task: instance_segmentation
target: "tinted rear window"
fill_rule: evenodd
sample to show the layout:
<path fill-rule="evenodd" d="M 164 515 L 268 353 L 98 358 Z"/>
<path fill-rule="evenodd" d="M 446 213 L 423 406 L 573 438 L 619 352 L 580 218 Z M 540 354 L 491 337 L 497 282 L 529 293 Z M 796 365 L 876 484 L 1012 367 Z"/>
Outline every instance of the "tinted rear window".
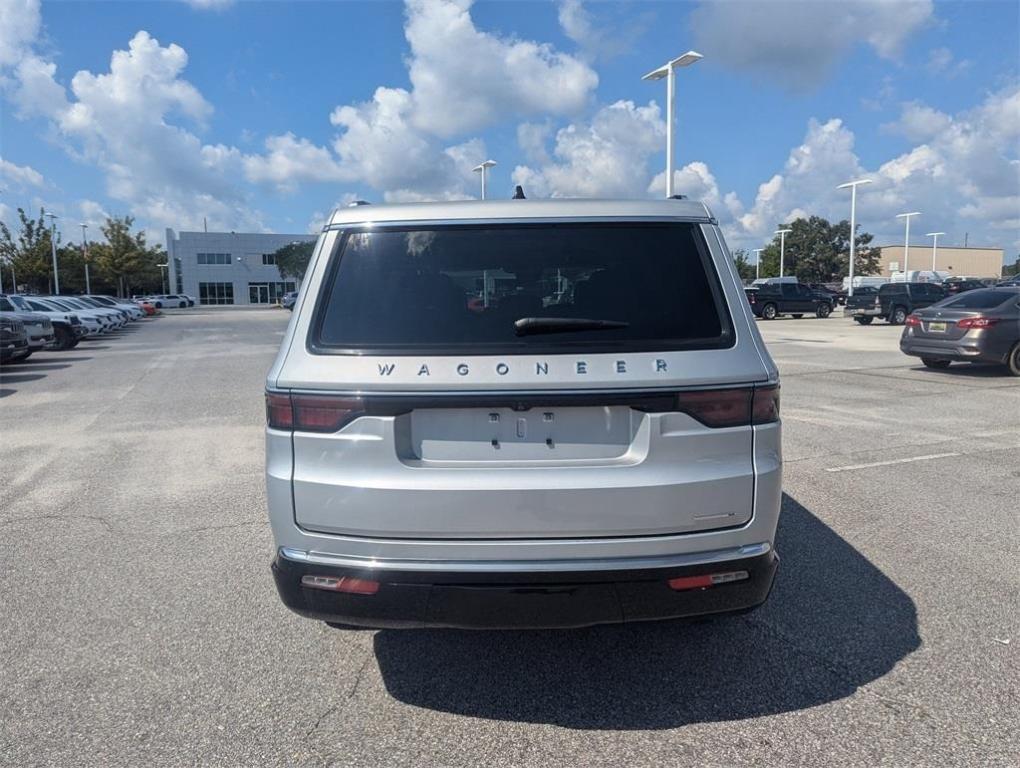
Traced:
<path fill-rule="evenodd" d="M 1019 294 L 1002 291 L 988 290 L 973 290 L 965 293 L 943 305 L 947 308 L 962 309 L 988 309 L 997 307 L 1011 300 L 1016 300 Z"/>
<path fill-rule="evenodd" d="M 313 320 L 311 347 L 321 352 L 464 352 L 484 354 L 490 351 L 529 353 L 577 349 L 647 351 L 731 346 L 734 336 L 718 280 L 696 224 L 566 224 L 438 227 L 348 231 L 341 238 L 328 271 Z M 524 318 L 564 318 L 608 320 L 627 324 L 621 328 L 517 335 L 514 322 Z"/>

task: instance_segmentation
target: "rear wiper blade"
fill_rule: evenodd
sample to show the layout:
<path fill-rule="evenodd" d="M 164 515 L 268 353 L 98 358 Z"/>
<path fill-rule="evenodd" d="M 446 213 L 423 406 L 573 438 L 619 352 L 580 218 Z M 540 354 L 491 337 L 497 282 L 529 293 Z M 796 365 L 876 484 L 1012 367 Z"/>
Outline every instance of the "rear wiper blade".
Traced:
<path fill-rule="evenodd" d="M 629 323 L 615 320 L 579 318 L 549 317 L 530 317 L 518 319 L 514 324 L 515 332 L 517 336 L 539 334 L 617 329 L 629 327 Z"/>

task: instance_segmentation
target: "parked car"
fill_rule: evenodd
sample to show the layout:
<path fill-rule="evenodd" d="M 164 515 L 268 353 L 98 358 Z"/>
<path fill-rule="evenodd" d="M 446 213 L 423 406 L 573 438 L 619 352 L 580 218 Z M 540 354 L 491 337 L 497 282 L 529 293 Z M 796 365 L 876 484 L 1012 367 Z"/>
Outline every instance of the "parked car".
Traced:
<path fill-rule="evenodd" d="M 996 287 L 1009 287 L 1020 286 L 1020 274 L 1017 274 L 997 282 Z"/>
<path fill-rule="evenodd" d="M 267 496 L 277 550 L 273 568 L 280 597 L 296 613 L 344 627 L 568 627 L 747 610 L 765 601 L 776 569 L 774 539 L 782 490 L 778 371 L 756 329 L 718 226 L 704 205 L 690 201 L 518 200 L 339 208 L 322 234 L 304 291 L 267 380 Z M 467 306 L 480 290 L 482 306 Z"/>
<path fill-rule="evenodd" d="M 974 278 L 950 278 L 941 283 L 947 295 L 957 294 L 971 290 L 981 289 L 987 287 L 981 280 Z"/>
<path fill-rule="evenodd" d="M 151 298 L 158 308 L 186 308 L 193 305 L 193 301 L 189 303 L 188 297 L 177 295 L 158 295 Z"/>
<path fill-rule="evenodd" d="M 854 288 L 853 296 L 847 296 L 844 312 L 845 316 L 852 317 L 854 321 L 862 325 L 870 325 L 881 310 L 876 304 L 876 299 L 878 292 L 878 286 L 859 286 Z"/>
<path fill-rule="evenodd" d="M 187 300 L 189 308 L 190 307 L 196 306 L 197 300 L 195 297 L 189 295 L 185 295 L 181 294 L 181 297 Z"/>
<path fill-rule="evenodd" d="M 32 354 L 53 346 L 55 339 L 52 323 L 48 317 L 42 314 L 18 311 L 13 308 L 9 301 L 0 300 L 0 310 L 15 317 L 21 321 L 25 331 L 28 347 L 24 355 L 20 356 L 20 359 L 26 359 Z"/>
<path fill-rule="evenodd" d="M 39 300 L 19 295 L 8 295 L 0 297 L 0 310 L 10 306 L 15 310 L 22 312 L 29 312 L 45 316 L 49 319 L 53 327 L 55 349 L 65 350 L 74 348 L 78 343 L 88 332 L 78 315 L 46 304 Z M 98 321 L 93 320 L 98 329 Z"/>
<path fill-rule="evenodd" d="M 132 319 L 140 319 L 146 315 L 143 310 L 134 302 L 103 295 L 85 295 L 77 297 L 95 305 L 111 308 L 119 309 L 127 312 Z"/>
<path fill-rule="evenodd" d="M 293 309 L 298 293 L 297 291 L 286 292 L 281 299 L 281 306 L 286 309 L 293 310 Z"/>
<path fill-rule="evenodd" d="M 151 316 L 156 314 L 158 310 L 150 301 L 139 299 L 136 303 L 146 316 Z"/>
<path fill-rule="evenodd" d="M 0 361 L 5 362 L 23 359 L 30 354 L 27 335 L 24 325 L 14 314 L 0 312 Z"/>
<path fill-rule="evenodd" d="M 60 300 L 33 296 L 25 298 L 34 311 L 51 311 L 55 312 L 72 313 L 79 318 L 80 322 L 84 328 L 86 337 L 93 337 L 105 334 L 113 327 L 108 318 L 99 314 L 94 311 L 82 310 Z"/>
<path fill-rule="evenodd" d="M 783 282 L 762 284 L 745 289 L 748 301 L 755 316 L 767 320 L 772 320 L 780 315 L 787 314 L 799 319 L 809 313 L 823 319 L 830 315 L 834 306 L 834 300 L 827 295 L 813 290 L 807 285 L 796 282 Z"/>
<path fill-rule="evenodd" d="M 818 293 L 829 298 L 833 306 L 844 305 L 846 301 L 847 295 L 837 284 L 812 283 L 808 286 Z"/>
<path fill-rule="evenodd" d="M 879 317 L 894 325 L 902 325 L 910 314 L 916 310 L 929 306 L 945 298 L 946 294 L 940 284 L 926 282 L 918 282 L 900 283 L 889 283 L 880 286 L 874 300 L 876 312 L 874 317 Z"/>
<path fill-rule="evenodd" d="M 1012 375 L 1020 377 L 1020 289 L 1012 287 L 997 287 L 969 291 L 919 310 L 908 316 L 899 346 L 905 354 L 920 357 L 925 366 L 932 368 L 947 368 L 953 361 L 1004 364 Z"/>
<path fill-rule="evenodd" d="M 114 308 L 93 306 L 76 297 L 62 295 L 45 297 L 52 301 L 68 306 L 80 314 L 91 313 L 108 323 L 108 330 L 116 330 L 121 328 L 128 322 L 127 318 L 123 312 Z"/>

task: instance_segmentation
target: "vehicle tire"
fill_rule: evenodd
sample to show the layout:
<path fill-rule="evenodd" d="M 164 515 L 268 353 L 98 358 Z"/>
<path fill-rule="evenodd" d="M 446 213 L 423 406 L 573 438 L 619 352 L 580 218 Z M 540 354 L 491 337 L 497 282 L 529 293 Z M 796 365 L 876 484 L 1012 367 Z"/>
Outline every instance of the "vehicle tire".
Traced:
<path fill-rule="evenodd" d="M 874 318 L 870 316 L 854 316 L 854 321 L 862 325 L 870 325 L 873 321 Z"/>
<path fill-rule="evenodd" d="M 77 340 L 73 333 L 70 329 L 60 325 L 54 325 L 54 332 L 56 339 L 56 349 L 61 350 L 67 350 L 72 348 L 77 344 Z"/>
<path fill-rule="evenodd" d="M 178 308 L 185 308 L 189 305 L 186 304 L 188 303 L 183 301 L 178 304 Z"/>
<path fill-rule="evenodd" d="M 30 358 L 34 350 L 30 350 L 24 354 L 17 357 L 10 358 L 9 361 L 11 363 L 20 363 Z"/>
<path fill-rule="evenodd" d="M 1011 350 L 1007 357 L 1007 361 L 1006 363 L 1008 372 L 1014 376 L 1020 376 L 1020 342 L 1018 342 Z"/>
<path fill-rule="evenodd" d="M 816 310 L 817 317 L 823 319 L 828 317 L 832 313 L 832 308 L 830 304 L 826 303 L 818 306 Z"/>
<path fill-rule="evenodd" d="M 951 365 L 951 361 L 932 358 L 922 357 L 921 360 L 926 367 L 934 369 L 946 369 Z"/>
<path fill-rule="evenodd" d="M 776 305 L 773 303 L 768 303 L 763 306 L 761 316 L 764 320 L 771 320 L 775 319 L 778 313 Z"/>
<path fill-rule="evenodd" d="M 894 325 L 900 325 L 904 324 L 908 313 L 905 307 L 901 306 L 894 306 L 892 309 L 888 318 L 888 323 Z"/>

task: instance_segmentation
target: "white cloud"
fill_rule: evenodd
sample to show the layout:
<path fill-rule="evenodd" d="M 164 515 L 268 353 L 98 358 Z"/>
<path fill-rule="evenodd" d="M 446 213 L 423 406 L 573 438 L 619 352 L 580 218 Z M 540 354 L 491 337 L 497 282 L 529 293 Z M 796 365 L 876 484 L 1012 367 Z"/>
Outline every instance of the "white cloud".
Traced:
<path fill-rule="evenodd" d="M 682 194 L 693 200 L 704 202 L 724 227 L 731 229 L 734 221 L 743 215 L 744 210 L 741 202 L 735 192 L 721 193 L 715 177 L 705 162 L 695 161 L 674 172 L 674 187 L 677 194 Z M 664 169 L 654 177 L 647 189 L 648 194 L 661 198 L 665 193 L 666 173 Z"/>
<path fill-rule="evenodd" d="M 944 74 L 950 77 L 954 77 L 962 73 L 971 67 L 972 62 L 966 59 L 962 60 L 957 60 L 951 50 L 946 47 L 941 47 L 930 50 L 926 69 L 933 74 Z"/>
<path fill-rule="evenodd" d="M 524 116 L 532 114 L 570 115 L 585 107 L 598 83 L 598 76 L 587 64 L 544 43 L 500 37 L 477 29 L 470 15 L 471 0 L 408 0 L 405 35 L 410 46 L 409 75 L 412 84 L 413 124 L 418 128 L 441 137 L 447 137 L 484 127 L 509 114 Z"/>
<path fill-rule="evenodd" d="M 40 5 L 38 0 L 6 0 L 0 4 L 0 67 L 16 65 L 27 53 L 39 34 L 41 24 Z"/>
<path fill-rule="evenodd" d="M 0 177 L 21 188 L 32 187 L 44 187 L 46 184 L 44 176 L 29 165 L 21 166 L 0 157 Z"/>
<path fill-rule="evenodd" d="M 581 197 L 637 197 L 643 195 L 648 184 L 648 163 L 650 156 L 661 149 L 665 130 L 658 106 L 653 102 L 640 107 L 631 102 L 621 100 L 598 110 L 590 123 L 573 123 L 557 131 L 552 160 L 537 167 L 519 166 L 513 172 L 514 183 L 523 185 L 528 196 Z M 530 133 L 525 131 L 526 141 L 531 139 Z"/>
<path fill-rule="evenodd" d="M 343 174 L 333 154 L 326 148 L 315 145 L 305 138 L 298 138 L 291 132 L 281 135 L 268 137 L 265 141 L 266 155 L 249 155 L 244 158 L 244 169 L 247 180 L 254 182 L 271 182 L 284 191 L 292 191 L 299 181 L 329 182 L 343 179 Z"/>
<path fill-rule="evenodd" d="M 821 84 L 838 61 L 849 53 L 856 44 L 867 44 L 881 57 L 891 59 L 898 57 L 907 39 L 931 21 L 934 12 L 931 0 L 903 0 L 896 2 L 881 0 L 847 0 L 843 2 L 803 2 L 796 0 L 776 0 L 769 2 L 707 0 L 692 12 L 690 21 L 698 46 L 727 68 L 748 72 L 757 77 L 774 80 L 786 87 L 797 90 L 809 89 Z"/>
<path fill-rule="evenodd" d="M 558 12 L 558 21 L 565 34 L 578 45 L 585 60 L 609 59 L 629 51 L 644 31 L 648 21 L 647 17 L 634 18 L 635 13 L 633 6 L 626 8 L 627 20 L 613 19 L 611 23 L 597 23 L 590 12 L 580 0 L 560 0 Z"/>

